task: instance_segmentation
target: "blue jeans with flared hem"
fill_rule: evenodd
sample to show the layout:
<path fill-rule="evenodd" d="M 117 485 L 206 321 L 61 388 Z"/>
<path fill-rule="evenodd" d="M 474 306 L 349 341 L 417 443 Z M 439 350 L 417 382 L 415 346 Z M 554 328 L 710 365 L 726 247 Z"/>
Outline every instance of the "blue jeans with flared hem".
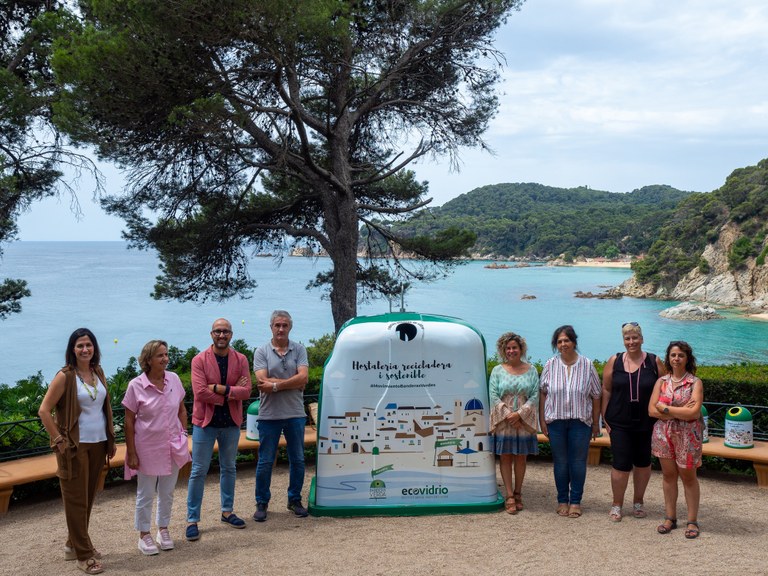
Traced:
<path fill-rule="evenodd" d="M 582 498 L 586 475 L 587 460 L 591 435 L 591 427 L 577 419 L 568 419 L 564 420 L 555 420 L 547 424 L 554 465 L 554 476 L 557 492 L 558 503 L 580 505 Z"/>
<path fill-rule="evenodd" d="M 285 435 L 289 465 L 288 502 L 300 500 L 303 486 L 305 472 L 304 447 L 305 417 L 292 418 L 275 420 L 258 420 L 259 445 L 258 460 L 255 476 L 255 498 L 257 503 L 267 504 L 271 498 L 270 487 L 273 467 L 281 434 Z"/>
<path fill-rule="evenodd" d="M 220 428 L 210 426 L 202 427 L 194 425 L 193 429 L 192 466 L 188 486 L 187 511 L 187 521 L 191 523 L 199 523 L 201 505 L 203 497 L 206 476 L 208 472 L 213 454 L 214 442 L 218 442 L 219 452 L 221 512 L 232 512 L 233 508 L 235 487 L 237 447 L 239 442 L 240 434 L 239 428 L 235 426 Z"/>

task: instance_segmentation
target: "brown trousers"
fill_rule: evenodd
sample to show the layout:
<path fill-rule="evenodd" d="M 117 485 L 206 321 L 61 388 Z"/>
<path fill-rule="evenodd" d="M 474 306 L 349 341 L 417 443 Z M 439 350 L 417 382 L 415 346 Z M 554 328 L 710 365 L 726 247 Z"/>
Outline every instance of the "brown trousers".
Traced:
<path fill-rule="evenodd" d="M 91 541 L 88 530 L 90 517 L 98 485 L 100 474 L 105 465 L 107 448 L 107 441 L 96 443 L 80 443 L 75 457 L 72 463 L 74 478 L 70 480 L 60 479 L 60 484 L 68 533 L 67 546 L 74 548 L 78 560 L 83 561 L 93 557 L 95 553 L 95 549 Z"/>

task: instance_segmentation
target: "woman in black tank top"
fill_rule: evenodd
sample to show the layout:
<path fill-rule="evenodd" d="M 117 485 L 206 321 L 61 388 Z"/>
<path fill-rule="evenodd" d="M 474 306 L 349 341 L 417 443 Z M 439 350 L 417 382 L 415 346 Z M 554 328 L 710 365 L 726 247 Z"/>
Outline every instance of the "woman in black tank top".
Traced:
<path fill-rule="evenodd" d="M 613 500 L 608 517 L 615 522 L 621 521 L 623 501 L 631 472 L 633 477 L 633 504 L 632 515 L 637 518 L 643 518 L 647 515 L 644 509 L 644 495 L 651 473 L 651 435 L 655 419 L 649 418 L 647 406 L 656 381 L 665 371 L 663 364 L 655 355 L 642 350 L 643 337 L 641 328 L 636 322 L 622 325 L 622 335 L 626 352 L 617 353 L 608 360 L 603 370 L 602 405 L 602 416 L 611 440 L 612 461 L 611 480 Z"/>

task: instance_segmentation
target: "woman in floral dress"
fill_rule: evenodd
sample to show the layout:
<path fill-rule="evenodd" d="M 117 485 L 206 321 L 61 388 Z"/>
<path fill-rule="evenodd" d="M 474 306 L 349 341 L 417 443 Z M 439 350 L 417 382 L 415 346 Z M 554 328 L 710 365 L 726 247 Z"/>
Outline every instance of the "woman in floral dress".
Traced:
<path fill-rule="evenodd" d="M 683 341 L 672 341 L 666 351 L 665 364 L 668 374 L 658 379 L 649 403 L 649 416 L 658 419 L 654 426 L 652 440 L 652 453 L 660 459 L 663 476 L 663 488 L 665 504 L 665 519 L 656 529 L 661 534 L 667 534 L 677 527 L 678 477 L 682 480 L 687 509 L 687 524 L 684 537 L 691 539 L 699 537 L 698 515 L 700 492 L 696 471 L 701 464 L 703 428 L 701 414 L 703 395 L 702 381 L 695 376 L 696 362 L 691 346 Z"/>

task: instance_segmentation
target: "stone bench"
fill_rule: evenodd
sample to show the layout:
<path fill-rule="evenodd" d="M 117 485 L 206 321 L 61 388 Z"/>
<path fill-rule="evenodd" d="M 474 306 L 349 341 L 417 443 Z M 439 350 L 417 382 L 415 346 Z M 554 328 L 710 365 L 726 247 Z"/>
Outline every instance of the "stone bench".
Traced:
<path fill-rule="evenodd" d="M 57 467 L 55 455 L 51 453 L 44 455 L 25 458 L 0 463 L 0 515 L 7 513 L 13 491 L 15 486 L 37 481 L 55 478 Z M 126 449 L 125 443 L 117 444 L 115 457 L 109 461 L 109 466 L 105 466 L 100 475 L 98 490 L 103 489 L 106 476 L 110 468 L 122 467 L 125 463 Z M 257 451 L 260 442 L 246 439 L 246 430 L 241 430 L 238 451 Z M 317 440 L 317 433 L 314 427 L 308 426 L 305 430 L 304 445 L 315 445 Z M 180 478 L 189 477 L 190 467 L 189 463 L 179 473 Z M 279 446 L 285 446 L 285 439 L 281 437 Z M 192 440 L 190 436 L 189 441 L 189 448 L 191 454 Z M 218 442 L 214 448 L 214 452 L 218 451 Z"/>

